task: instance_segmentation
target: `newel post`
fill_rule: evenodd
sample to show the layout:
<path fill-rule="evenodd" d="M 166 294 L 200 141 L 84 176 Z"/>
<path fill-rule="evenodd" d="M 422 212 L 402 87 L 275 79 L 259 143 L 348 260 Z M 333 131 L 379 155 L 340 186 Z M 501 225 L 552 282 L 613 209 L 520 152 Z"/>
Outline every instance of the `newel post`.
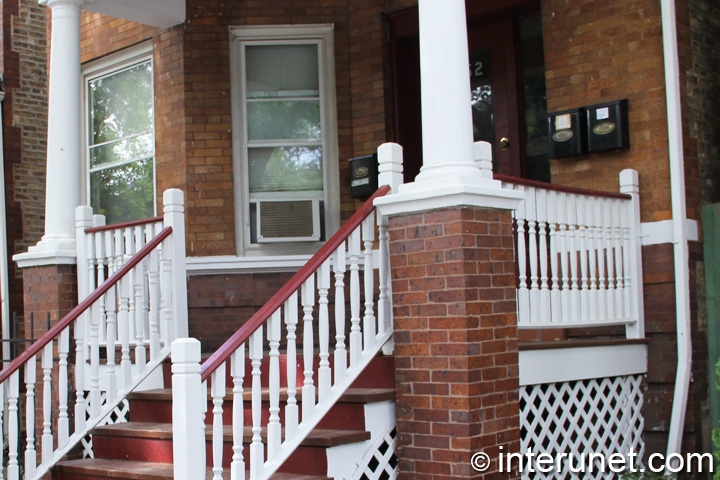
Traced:
<path fill-rule="evenodd" d="M 628 326 L 626 332 L 627 338 L 644 338 L 645 334 L 644 323 L 643 285 L 642 272 L 642 253 L 639 187 L 639 177 L 638 172 L 632 169 L 625 169 L 619 174 L 620 193 L 629 194 L 632 198 L 627 208 L 625 218 L 628 223 L 629 235 L 629 255 L 626 255 L 626 268 L 628 273 L 630 284 L 626 278 L 626 288 L 630 289 L 631 307 L 631 312 L 636 323 Z"/>
<path fill-rule="evenodd" d="M 172 227 L 174 231 L 169 239 L 170 254 L 172 269 L 172 308 L 175 318 L 175 338 L 184 338 L 188 336 L 187 278 L 186 271 L 185 232 L 184 203 L 184 193 L 178 189 L 170 189 L 165 191 L 163 195 L 164 215 L 164 225 Z"/>
<path fill-rule="evenodd" d="M 204 414 L 205 410 L 206 390 L 202 386 L 200 371 L 201 345 L 198 340 L 189 338 L 181 338 L 174 341 L 171 348 L 172 366 L 172 399 L 174 480 L 194 480 L 205 478 L 206 462 Z"/>

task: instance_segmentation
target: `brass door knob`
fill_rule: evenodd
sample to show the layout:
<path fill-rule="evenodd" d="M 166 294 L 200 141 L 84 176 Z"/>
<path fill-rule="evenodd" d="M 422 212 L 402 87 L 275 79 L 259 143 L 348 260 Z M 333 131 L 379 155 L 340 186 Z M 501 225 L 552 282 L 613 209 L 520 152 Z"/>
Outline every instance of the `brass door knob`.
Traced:
<path fill-rule="evenodd" d="M 502 137 L 500 140 L 499 145 L 501 150 L 506 150 L 509 148 L 510 144 L 509 139 L 506 137 Z"/>

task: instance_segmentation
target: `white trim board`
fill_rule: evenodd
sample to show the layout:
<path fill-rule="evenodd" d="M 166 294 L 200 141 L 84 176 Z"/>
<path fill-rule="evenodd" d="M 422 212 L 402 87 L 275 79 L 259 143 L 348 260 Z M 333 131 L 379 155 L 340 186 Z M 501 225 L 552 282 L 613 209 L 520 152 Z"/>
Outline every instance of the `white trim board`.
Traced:
<path fill-rule="evenodd" d="M 519 374 L 521 386 L 537 384 L 561 382 L 637 374 L 643 374 L 647 372 L 647 346 L 642 344 L 597 346 L 587 347 L 563 347 L 553 349 L 523 350 L 519 351 Z"/>
<path fill-rule="evenodd" d="M 667 243 L 673 243 L 674 239 L 673 226 L 673 220 L 665 220 L 656 222 L 645 222 L 641 224 L 641 242 L 643 246 L 653 245 Z M 686 230 L 689 241 L 699 241 L 698 223 L 696 220 L 686 219 Z"/>

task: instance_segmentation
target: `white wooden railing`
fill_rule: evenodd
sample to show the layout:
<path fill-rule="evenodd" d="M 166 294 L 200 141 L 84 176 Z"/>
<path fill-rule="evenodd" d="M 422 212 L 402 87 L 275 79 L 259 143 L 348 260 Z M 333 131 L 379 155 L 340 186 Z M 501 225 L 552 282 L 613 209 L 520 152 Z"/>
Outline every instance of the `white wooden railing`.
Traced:
<path fill-rule="evenodd" d="M 0 465 L 7 462 L 7 479 L 12 480 L 40 478 L 59 460 L 86 437 L 91 428 L 103 421 L 126 396 L 143 381 L 169 354 L 171 341 L 178 335 L 187 335 L 186 297 L 183 196 L 180 190 L 169 190 L 164 193 L 164 216 L 161 221 L 163 228 L 145 227 L 145 234 L 138 237 L 126 236 L 129 226 L 85 229 L 91 225 L 92 213 L 85 207 L 78 207 L 78 282 L 82 301 L 46 333 L 0 373 L 0 396 L 5 402 L 0 419 L 0 431 L 7 431 L 7 459 L 2 458 L 4 450 L 0 444 Z M 74 337 L 74 350 L 70 344 L 71 332 Z M 71 426 L 71 410 L 75 418 Z M 101 349 L 106 353 L 101 361 Z M 36 410 L 42 412 L 36 420 Z M 1 468 L 0 479 L 5 479 Z M 25 449 L 19 449 L 24 440 Z"/>
<path fill-rule="evenodd" d="M 642 338 L 644 334 L 638 175 L 634 170 L 624 170 L 620 175 L 620 194 L 576 189 L 498 176 L 504 187 L 524 191 L 525 199 L 514 213 L 516 230 L 518 327 L 523 328 L 553 328 L 625 325 L 627 338 Z"/>
<path fill-rule="evenodd" d="M 386 221 L 380 217 L 376 224 L 372 200 L 388 192 L 389 187 L 382 187 L 321 249 L 295 276 L 232 337 L 200 367 L 200 345 L 195 339 L 179 339 L 173 345 L 173 432 L 188 432 L 174 441 L 175 478 L 179 480 L 205 478 L 205 452 L 204 413 L 207 407 L 206 388 L 201 388 L 201 382 L 209 381 L 212 400 L 212 453 L 213 479 L 220 480 L 229 465 L 231 479 L 245 479 L 246 465 L 253 480 L 268 479 L 323 417 L 390 338 L 392 333 L 389 284 L 389 259 Z M 228 367 L 232 393 L 232 458 L 223 458 L 223 417 Z M 251 392 L 251 440 L 248 459 L 243 456 L 243 412 L 245 387 Z M 281 370 L 280 351 L 287 355 L 286 367 Z M 281 420 L 281 389 L 287 398 Z M 378 265 L 374 263 L 373 245 L 379 246 Z M 349 322 L 346 318 L 346 293 L 349 298 Z M 296 378 L 298 363 L 302 364 L 302 378 Z M 263 414 L 263 401 L 268 401 L 268 414 Z M 246 371 L 246 360 L 251 368 Z"/>

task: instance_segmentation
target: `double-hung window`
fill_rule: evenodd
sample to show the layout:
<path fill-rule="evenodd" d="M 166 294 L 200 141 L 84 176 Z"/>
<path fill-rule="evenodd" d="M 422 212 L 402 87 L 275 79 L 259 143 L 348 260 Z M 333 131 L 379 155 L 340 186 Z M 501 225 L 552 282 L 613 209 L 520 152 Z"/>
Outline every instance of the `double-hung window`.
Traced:
<path fill-rule="evenodd" d="M 86 197 L 95 212 L 105 214 L 107 224 L 150 217 L 155 214 L 155 155 L 153 77 L 153 67 L 150 48 L 146 46 L 122 53 L 92 64 L 83 69 L 85 116 Z"/>
<path fill-rule="evenodd" d="M 332 58 L 332 26 L 285 26 L 281 27 L 235 27 L 231 29 L 231 43 L 234 110 L 233 114 L 234 154 L 238 250 L 247 255 L 264 255 L 311 252 L 336 227 L 337 207 L 337 139 L 335 130 L 334 73 Z"/>

